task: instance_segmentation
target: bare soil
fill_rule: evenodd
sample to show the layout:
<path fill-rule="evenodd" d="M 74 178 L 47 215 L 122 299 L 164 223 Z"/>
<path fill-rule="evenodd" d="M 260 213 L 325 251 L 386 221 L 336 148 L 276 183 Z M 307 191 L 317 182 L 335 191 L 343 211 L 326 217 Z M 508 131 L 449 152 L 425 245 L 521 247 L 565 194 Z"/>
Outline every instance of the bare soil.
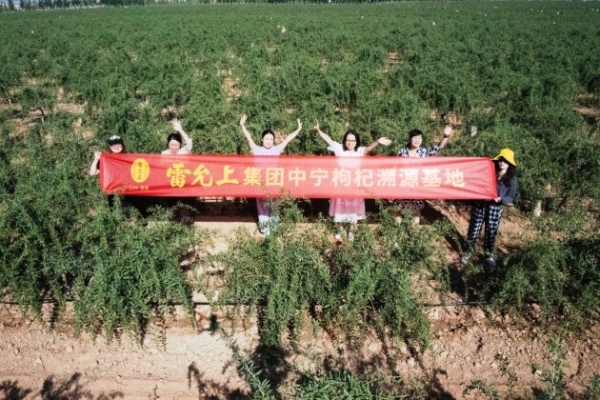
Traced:
<path fill-rule="evenodd" d="M 248 398 L 248 386 L 238 374 L 232 358 L 231 344 L 235 342 L 245 354 L 253 354 L 258 342 L 257 326 L 253 318 L 234 327 L 225 315 L 214 313 L 207 304 L 196 306 L 197 329 L 180 310 L 161 326 L 153 326 L 141 343 L 125 334 L 108 343 L 103 335 L 94 340 L 87 334 L 75 337 L 69 309 L 59 323 L 53 323 L 52 310 L 48 307 L 43 324 L 20 312 L 15 304 L 0 305 L 0 399 L 207 399 Z M 534 304 L 529 311 L 532 317 L 526 321 L 490 312 L 487 308 L 461 304 L 460 296 L 456 295 L 449 305 L 428 307 L 426 313 L 432 324 L 432 346 L 419 358 L 409 348 L 382 342 L 374 335 L 358 348 L 348 343 L 341 343 L 321 331 L 315 337 L 308 331 L 304 333 L 299 354 L 288 357 L 288 362 L 305 371 L 345 368 L 351 371 L 393 373 L 409 380 L 421 380 L 429 398 L 485 398 L 480 391 L 462 394 L 467 385 L 478 378 L 494 386 L 505 399 L 530 394 L 536 388 L 545 389 L 544 379 L 552 369 L 552 358 L 547 344 L 555 336 L 539 328 L 544 325 Z M 563 340 L 567 358 L 562 366 L 570 398 L 578 398 L 593 376 L 600 372 L 600 326 L 592 326 L 588 331 L 570 335 Z M 238 228 L 247 229 L 251 235 L 258 235 L 252 218 L 201 219 L 196 225 L 214 231 L 213 251 L 221 251 L 227 247 L 227 240 Z M 526 220 L 516 212 L 508 212 L 501 224 L 500 251 L 508 251 L 521 241 L 531 237 Z M 425 220 L 447 218 L 453 222 L 459 234 L 465 234 L 468 218 L 465 208 L 432 202 Z M 448 242 L 448 263 L 458 269 L 456 244 Z M 216 321 L 224 330 L 225 334 L 212 330 Z"/>

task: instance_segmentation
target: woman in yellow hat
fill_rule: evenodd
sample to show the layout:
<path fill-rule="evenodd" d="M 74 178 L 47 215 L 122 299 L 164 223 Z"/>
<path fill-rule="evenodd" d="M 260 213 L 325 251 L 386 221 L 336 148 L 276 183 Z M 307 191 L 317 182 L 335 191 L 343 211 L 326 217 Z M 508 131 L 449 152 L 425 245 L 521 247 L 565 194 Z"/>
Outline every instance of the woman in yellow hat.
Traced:
<path fill-rule="evenodd" d="M 496 267 L 496 262 L 493 254 L 495 242 L 504 205 L 512 204 L 516 194 L 518 183 L 516 175 L 516 163 L 514 157 L 514 152 L 508 148 L 503 148 L 497 156 L 493 158 L 496 173 L 498 197 L 492 201 L 484 202 L 478 202 L 472 207 L 466 246 L 461 260 L 463 264 L 468 263 L 470 256 L 481 229 L 484 222 L 486 226 L 484 240 L 485 262 L 492 267 Z"/>

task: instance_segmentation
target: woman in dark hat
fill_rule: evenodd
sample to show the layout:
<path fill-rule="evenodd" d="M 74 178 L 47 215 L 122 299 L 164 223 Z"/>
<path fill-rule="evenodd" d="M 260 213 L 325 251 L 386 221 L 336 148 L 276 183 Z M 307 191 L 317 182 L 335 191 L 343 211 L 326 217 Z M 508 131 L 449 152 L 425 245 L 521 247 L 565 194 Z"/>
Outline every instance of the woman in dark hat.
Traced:
<path fill-rule="evenodd" d="M 124 143 L 121 137 L 116 135 L 113 135 L 107 140 L 108 150 L 111 153 L 116 154 L 125 153 L 126 151 Z M 90 167 L 89 171 L 89 175 L 94 176 L 99 174 L 99 164 L 101 152 L 97 151 L 94 154 L 94 159 Z"/>
<path fill-rule="evenodd" d="M 493 158 L 496 173 L 498 198 L 487 202 L 479 201 L 472 207 L 467 240 L 461 262 L 467 264 L 474 246 L 484 222 L 486 226 L 485 231 L 484 242 L 485 262 L 492 267 L 496 267 L 496 261 L 493 254 L 495 242 L 504 205 L 508 205 L 513 203 L 517 191 L 518 181 L 516 175 L 516 163 L 514 157 L 514 152 L 508 148 L 503 148 L 497 156 Z"/>
<path fill-rule="evenodd" d="M 121 137 L 117 135 L 113 135 L 107 140 L 108 152 L 114 154 L 119 154 L 126 153 L 125 145 Z M 97 151 L 94 154 L 94 159 L 89 169 L 89 175 L 94 176 L 99 175 L 99 169 L 101 152 Z M 134 205 L 131 197 L 119 197 L 121 206 L 124 209 L 135 206 Z M 107 195 L 109 207 L 113 208 L 115 195 Z"/>

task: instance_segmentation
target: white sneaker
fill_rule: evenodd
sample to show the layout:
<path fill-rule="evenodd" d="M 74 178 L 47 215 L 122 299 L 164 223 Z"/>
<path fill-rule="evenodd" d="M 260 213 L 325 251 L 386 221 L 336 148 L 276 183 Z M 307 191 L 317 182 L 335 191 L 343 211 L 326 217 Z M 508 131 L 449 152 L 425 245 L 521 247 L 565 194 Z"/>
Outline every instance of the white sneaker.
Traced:
<path fill-rule="evenodd" d="M 461 257 L 460 261 L 463 265 L 467 265 L 470 259 L 470 254 L 465 254 Z"/>
<path fill-rule="evenodd" d="M 484 260 L 487 265 L 491 267 L 496 267 L 496 262 L 495 260 L 491 255 Z"/>

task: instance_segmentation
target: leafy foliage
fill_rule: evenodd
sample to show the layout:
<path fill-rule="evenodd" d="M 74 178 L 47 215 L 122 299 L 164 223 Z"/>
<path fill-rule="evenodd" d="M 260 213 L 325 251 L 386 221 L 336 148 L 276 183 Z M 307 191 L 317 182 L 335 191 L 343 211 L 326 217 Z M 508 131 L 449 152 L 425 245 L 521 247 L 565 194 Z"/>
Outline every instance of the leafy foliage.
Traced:
<path fill-rule="evenodd" d="M 36 126 L 25 141 L 15 146 L 16 138 L 6 134 L 2 137 L 4 166 L 1 197 L 0 234 L 2 245 L 0 260 L 0 287 L 9 289 L 9 294 L 25 308 L 40 316 L 43 300 L 55 301 L 59 310 L 63 310 L 67 301 L 75 301 L 76 328 L 89 330 L 96 333 L 105 328 L 109 340 L 116 328 L 124 328 L 141 336 L 146 325 L 156 316 L 168 312 L 168 305 L 173 302 L 182 303 L 191 311 L 191 291 L 179 266 L 180 261 L 189 251 L 192 244 L 203 239 L 189 228 L 172 222 L 154 222 L 143 218 L 133 209 L 121 209 L 118 199 L 114 201 L 114 208 L 110 209 L 106 200 L 97 190 L 95 178 L 83 177 L 82 167 L 88 163 L 80 143 L 53 122 Z"/>
<path fill-rule="evenodd" d="M 80 234 L 84 239 L 79 248 L 79 257 L 89 264 L 88 269 L 93 272 L 86 285 L 73 293 L 75 300 L 76 328 L 90 328 L 90 322 L 101 322 L 109 337 L 112 330 L 121 327 L 129 328 L 139 336 L 143 336 L 145 326 L 156 317 L 161 317 L 169 313 L 173 304 L 182 304 L 189 313 L 193 312 L 191 289 L 179 265 L 192 246 L 202 240 L 190 228 L 175 222 L 150 222 L 150 227 L 140 221 L 125 224 L 117 213 L 101 214 L 83 229 Z"/>
<path fill-rule="evenodd" d="M 597 299 L 600 294 L 600 277 L 598 268 L 599 262 L 597 248 L 600 243 L 599 236 L 575 237 L 560 241 L 552 238 L 548 235 L 541 235 L 539 239 L 526 246 L 519 254 L 512 257 L 505 270 L 487 285 L 488 295 L 495 304 L 506 309 L 515 309 L 521 313 L 525 312 L 527 304 L 534 303 L 539 305 L 544 316 L 555 314 L 563 315 L 575 326 L 581 326 L 593 320 L 598 311 Z"/>
<path fill-rule="evenodd" d="M 261 325 L 261 341 L 264 346 L 281 347 L 285 332 L 293 345 L 308 315 L 312 315 L 315 322 L 339 335 L 360 340 L 370 327 L 375 327 L 381 335 L 389 335 L 409 342 L 423 351 L 429 341 L 429 325 L 419 305 L 419 296 L 413 289 L 413 279 L 429 275 L 428 268 L 432 270 L 439 256 L 430 246 L 435 231 L 419 232 L 408 221 L 399 226 L 388 214 L 376 229 L 362 226 L 357 231 L 355 241 L 342 244 L 333 244 L 327 239 L 333 235 L 331 227 L 323 223 L 310 227 L 298 225 L 302 219 L 295 204 L 279 203 L 280 221 L 271 235 L 265 241 L 258 241 L 241 231 L 226 253 L 218 257 L 225 271 L 225 289 L 219 294 L 218 304 L 249 305 L 257 310 Z"/>
<path fill-rule="evenodd" d="M 597 111 L 600 104 L 599 52 L 594 52 L 600 32 L 599 15 L 589 3 L 459 3 L 410 3 L 336 6 L 313 4 L 149 7 L 57 10 L 51 13 L 1 13 L 0 18 L 0 64 L 0 286 L 27 308 L 40 313 L 42 299 L 51 299 L 63 307 L 68 298 L 77 301 L 78 325 L 83 329 L 126 325 L 137 333 L 153 313 L 163 313 L 170 300 L 190 305 L 189 291 L 177 264 L 195 239 L 190 229 L 169 223 L 152 225 L 139 216 L 128 216 L 125 223 L 119 210 L 109 211 L 94 179 L 83 176 L 94 150 L 103 149 L 110 134 L 121 134 L 130 152 L 149 153 L 163 150 L 169 117 L 180 116 L 199 153 L 248 153 L 237 123 L 242 112 L 251 116 L 251 131 L 258 132 L 267 127 L 285 133 L 295 129 L 295 119 L 320 120 L 322 127 L 338 139 L 350 125 L 371 140 L 376 134 L 390 137 L 398 147 L 404 144 L 408 130 L 418 127 L 426 132 L 425 142 L 435 141 L 444 122 L 454 119 L 460 129 L 444 154 L 459 156 L 491 156 L 504 146 L 515 150 L 519 169 L 519 199 L 534 202 L 552 196 L 559 217 L 567 222 L 514 255 L 503 272 L 486 287 L 488 297 L 500 306 L 521 309 L 528 302 L 538 302 L 546 314 L 561 310 L 583 320 L 593 312 L 598 293 L 597 236 L 572 235 L 571 204 L 581 199 L 593 230 L 600 197 L 600 154 Z M 407 225 L 395 226 L 384 218 L 376 231 L 361 227 L 354 245 L 329 249 L 326 223 L 304 235 L 293 223 L 262 244 L 240 236 L 235 243 L 241 248 L 226 258 L 231 281 L 225 297 L 261 307 L 266 343 L 279 343 L 286 331 L 294 339 L 307 311 L 319 310 L 318 323 L 358 335 L 357 321 L 424 347 L 428 340 L 428 330 L 413 288 L 416 277 L 431 274 L 441 281 L 427 232 L 413 232 Z M 288 147 L 291 154 L 326 154 L 323 142 L 305 131 Z M 40 2 L 41 7 L 85 6 L 85 2 Z M 124 5 L 127 1 L 111 1 L 110 5 Z M 381 155 L 393 155 L 392 147 Z"/>
<path fill-rule="evenodd" d="M 515 149 L 521 177 L 520 197 L 534 201 L 542 198 L 549 183 L 559 198 L 600 198 L 594 176 L 598 176 L 597 111 L 600 95 L 597 72 L 600 56 L 588 50 L 596 46 L 598 14 L 586 4 L 545 3 L 536 5 L 511 2 L 499 4 L 473 3 L 447 3 L 352 5 L 343 9 L 316 5 L 243 5 L 243 17 L 237 7 L 159 7 L 62 11 L 58 14 L 30 13 L 2 15 L 2 36 L 12 38 L 0 50 L 4 67 L 0 83 L 0 97 L 22 105 L 19 118 L 38 106 L 48 111 L 57 105 L 56 91 L 60 86 L 76 104 L 85 105 L 84 123 L 98 133 L 95 145 L 111 134 L 121 134 L 137 153 L 160 151 L 166 131 L 162 110 L 171 106 L 200 145 L 196 149 L 204 153 L 240 153 L 248 151 L 236 123 L 242 112 L 252 116 L 254 132 L 268 127 L 285 132 L 292 131 L 297 116 L 308 122 L 320 118 L 323 127 L 337 137 L 350 125 L 368 136 L 372 130 L 390 137 L 400 146 L 412 127 L 434 132 L 444 124 L 443 117 L 457 116 L 462 131 L 446 154 L 486 156 L 495 155 L 501 146 Z M 288 149 L 293 154 L 322 154 L 326 150 L 315 136 L 303 134 Z M 479 133 L 471 139 L 468 134 L 475 125 Z M 435 140 L 439 134 L 427 135 L 426 140 Z"/>
<path fill-rule="evenodd" d="M 372 382 L 366 382 L 346 372 L 336 372 L 323 377 L 315 376 L 308 377 L 301 382 L 297 392 L 295 398 L 300 399 L 330 398 L 345 399 L 349 400 L 354 399 L 385 399 L 392 398 L 391 395 L 378 394 L 371 386 Z"/>

